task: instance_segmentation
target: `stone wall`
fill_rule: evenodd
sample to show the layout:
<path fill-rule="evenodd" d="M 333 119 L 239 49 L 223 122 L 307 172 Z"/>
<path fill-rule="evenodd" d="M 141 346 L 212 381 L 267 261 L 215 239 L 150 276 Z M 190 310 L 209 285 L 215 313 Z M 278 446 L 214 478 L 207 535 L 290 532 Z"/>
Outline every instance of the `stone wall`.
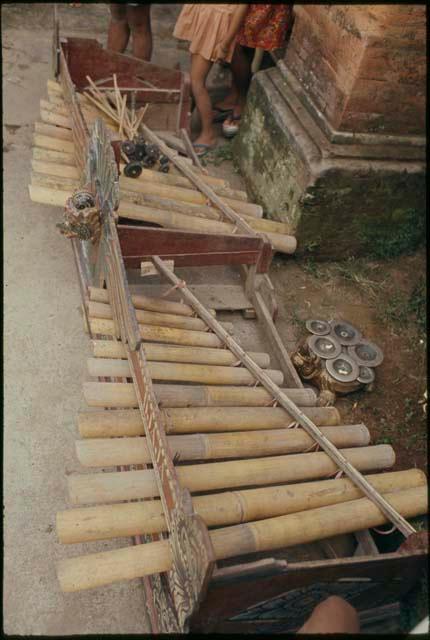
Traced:
<path fill-rule="evenodd" d="M 426 37 L 426 9 L 424 5 L 299 5 L 295 8 L 296 18 L 293 32 L 286 56 L 286 64 L 301 82 L 309 98 L 335 129 L 359 133 L 369 133 L 380 132 L 400 135 L 423 134 L 425 119 Z"/>

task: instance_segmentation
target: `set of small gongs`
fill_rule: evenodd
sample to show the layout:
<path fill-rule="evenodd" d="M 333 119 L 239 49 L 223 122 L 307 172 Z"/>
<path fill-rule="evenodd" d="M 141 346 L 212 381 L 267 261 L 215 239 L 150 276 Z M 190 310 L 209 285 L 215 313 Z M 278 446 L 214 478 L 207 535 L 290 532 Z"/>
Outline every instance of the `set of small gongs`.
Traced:
<path fill-rule="evenodd" d="M 377 345 L 365 339 L 357 328 L 345 321 L 328 321 L 317 319 L 311 319 L 306 322 L 306 328 L 311 334 L 306 341 L 308 349 L 320 358 L 328 374 L 338 382 L 350 383 L 355 381 L 367 385 L 373 383 L 375 379 L 375 368 L 383 362 L 383 352 Z"/>

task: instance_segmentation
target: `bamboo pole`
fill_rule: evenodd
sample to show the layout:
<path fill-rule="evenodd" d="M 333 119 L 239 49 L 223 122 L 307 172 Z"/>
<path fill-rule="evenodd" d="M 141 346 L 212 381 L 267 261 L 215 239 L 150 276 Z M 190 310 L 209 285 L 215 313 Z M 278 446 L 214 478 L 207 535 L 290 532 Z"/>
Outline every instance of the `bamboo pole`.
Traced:
<path fill-rule="evenodd" d="M 136 309 L 135 312 L 138 323 L 144 325 L 154 325 L 179 328 L 194 331 L 207 331 L 207 325 L 199 318 L 173 314 L 162 312 L 156 312 Z M 113 319 L 112 310 L 110 304 L 88 301 L 88 312 L 90 317 L 104 319 Z"/>
<path fill-rule="evenodd" d="M 191 382 L 214 385 L 240 385 L 255 384 L 255 379 L 244 367 L 166 362 L 148 362 L 148 370 L 152 380 L 164 381 Z M 87 364 L 89 375 L 93 377 L 109 377 L 132 378 L 132 373 L 128 361 L 119 359 L 89 358 Z M 266 369 L 266 374 L 278 384 L 283 384 L 284 377 L 282 371 Z"/>
<path fill-rule="evenodd" d="M 369 497 L 394 524 L 406 538 L 416 530 L 385 500 L 366 482 L 362 475 L 348 461 L 330 441 L 325 438 L 318 428 L 282 391 L 248 355 L 232 337 L 228 335 L 219 323 L 209 315 L 206 309 L 192 293 L 187 286 L 182 286 L 182 294 L 184 298 L 195 310 L 198 314 L 248 369 L 280 405 L 293 416 L 296 421 L 308 432 L 344 473 L 354 481 L 356 485 L 360 487 L 365 495 Z M 158 256 L 153 256 L 152 261 L 158 272 L 162 275 L 175 287 L 182 283 L 177 277 L 163 262 Z"/>
<path fill-rule="evenodd" d="M 143 340 L 148 341 L 182 345 L 206 347 L 218 347 L 222 346 L 220 341 L 214 334 L 202 331 L 193 331 L 169 327 L 153 325 L 145 325 L 139 324 L 140 334 Z M 96 318 L 90 318 L 90 328 L 92 334 L 108 335 L 115 336 L 115 330 L 114 321 Z"/>
<path fill-rule="evenodd" d="M 54 80 L 48 78 L 47 82 L 47 86 L 48 92 L 51 92 L 55 94 L 63 95 L 63 90 L 61 84 Z"/>
<path fill-rule="evenodd" d="M 132 295 L 131 298 L 132 302 L 136 309 L 143 309 L 149 311 L 187 316 L 191 317 L 195 315 L 193 309 L 187 304 L 180 302 L 176 302 L 161 298 L 147 296 L 145 295 Z M 109 303 L 108 290 L 89 286 L 88 291 L 90 300 L 96 302 Z M 212 315 L 216 315 L 214 311 L 212 311 Z"/>
<path fill-rule="evenodd" d="M 332 479 L 284 486 L 278 486 L 219 493 L 212 495 L 193 496 L 192 501 L 195 512 L 202 517 L 208 527 L 234 525 L 255 520 L 270 518 L 360 499 L 362 494 L 349 479 Z M 64 544 L 79 543 L 140 535 L 161 533 L 166 530 L 163 508 L 159 499 L 137 503 L 115 504 L 71 509 L 58 512 L 56 520 L 58 540 Z M 365 477 L 375 489 L 382 493 L 392 492 L 426 485 L 427 480 L 425 474 L 416 468 L 411 470 L 370 475 Z"/>
<path fill-rule="evenodd" d="M 41 135 L 71 141 L 73 140 L 72 132 L 70 129 L 44 123 L 38 122 L 34 123 L 35 132 Z"/>
<path fill-rule="evenodd" d="M 165 384 L 154 384 L 154 390 L 161 407 L 216 407 L 267 406 L 272 403 L 265 389 L 249 387 L 208 386 Z M 84 397 L 89 407 L 121 408 L 139 407 L 133 384 L 129 383 L 105 382 L 85 382 L 83 386 Z M 300 406 L 314 406 L 316 402 L 314 392 L 307 389 L 283 389 L 283 391 Z M 103 411 L 102 415 L 108 417 L 112 412 Z M 117 419 L 117 411 L 111 419 Z"/>
<path fill-rule="evenodd" d="M 40 101 L 40 109 L 50 112 L 56 113 L 60 115 L 68 117 L 70 115 L 68 110 L 65 105 L 64 100 L 62 104 L 58 102 L 54 104 L 42 98 Z"/>
<path fill-rule="evenodd" d="M 72 129 L 72 121 L 70 117 L 61 115 L 60 114 L 51 112 L 41 108 L 40 113 L 40 117 L 42 121 L 47 124 L 57 125 L 65 128 Z"/>
<path fill-rule="evenodd" d="M 208 460 L 270 456 L 305 452 L 314 445 L 312 438 L 301 429 L 278 429 L 269 431 L 259 431 L 232 433 L 198 434 L 167 437 L 172 459 L 183 461 Z M 76 442 L 77 459 L 83 467 L 110 467 L 143 464 L 153 464 L 145 437 L 124 437 L 122 438 L 102 438 L 80 440 Z M 338 447 L 343 448 L 368 445 L 370 441 L 370 434 L 364 425 L 347 425 L 349 426 L 321 427 L 322 432 Z"/>
<path fill-rule="evenodd" d="M 119 181 L 120 189 L 124 188 L 125 190 L 130 191 L 165 197 L 180 201 L 204 205 L 207 202 L 205 196 L 195 189 L 176 186 L 155 182 L 141 181 L 121 175 Z M 262 218 L 262 206 L 240 200 L 224 197 L 220 199 L 239 213 L 244 213 L 250 216 Z"/>
<path fill-rule="evenodd" d="M 211 491 L 241 487 L 295 482 L 329 477 L 338 471 L 336 464 L 324 452 L 285 455 L 281 456 L 177 466 L 176 470 L 180 484 L 192 493 Z M 69 494 L 72 504 L 96 504 L 157 497 L 159 493 L 155 475 L 152 469 L 136 471 L 104 473 L 69 476 L 68 481 Z M 378 445 L 342 450 L 343 454 L 356 468 L 366 472 L 388 469 L 393 466 L 395 459 L 394 451 L 390 445 Z"/>
<path fill-rule="evenodd" d="M 177 362 L 230 366 L 234 365 L 237 361 L 229 350 L 223 349 L 188 347 L 184 347 L 176 345 L 162 345 L 150 343 L 152 344 L 145 344 L 145 356 L 148 361 Z M 126 354 L 124 346 L 121 341 L 109 340 L 92 340 L 93 356 L 100 358 L 126 359 Z M 249 352 L 251 356 L 261 367 L 267 369 L 270 364 L 270 358 L 269 354 L 256 352 Z"/>
<path fill-rule="evenodd" d="M 209 532 L 216 560 L 252 553 L 290 547 L 386 524 L 387 518 L 369 498 L 359 499 L 268 519 L 223 528 Z M 119 549 L 61 560 L 57 566 L 57 574 L 62 591 L 69 592 L 98 587 L 115 582 L 170 571 L 173 562 L 170 545 L 168 539 Z M 405 518 L 412 517 L 426 513 L 428 506 L 428 493 L 426 485 L 384 494 L 385 499 Z"/>
<path fill-rule="evenodd" d="M 33 137 L 33 142 L 35 146 L 71 154 L 74 154 L 75 150 L 73 142 L 35 133 Z"/>
<path fill-rule="evenodd" d="M 42 161 L 43 162 L 47 162 L 67 165 L 75 167 L 76 165 L 74 154 L 72 154 L 54 150 L 51 150 L 35 146 L 32 150 L 33 159 Z"/>

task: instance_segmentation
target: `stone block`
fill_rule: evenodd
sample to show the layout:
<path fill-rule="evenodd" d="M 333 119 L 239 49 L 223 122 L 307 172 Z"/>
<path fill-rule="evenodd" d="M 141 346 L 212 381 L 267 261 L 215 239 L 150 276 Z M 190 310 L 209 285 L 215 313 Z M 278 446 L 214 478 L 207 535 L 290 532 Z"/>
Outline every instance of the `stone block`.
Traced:
<path fill-rule="evenodd" d="M 330 145 L 314 122 L 312 127 L 309 114 L 297 107 L 298 100 L 277 68 L 255 74 L 251 84 L 246 108 L 235 144 L 235 154 L 249 191 L 254 199 L 263 206 L 267 217 L 287 222 L 293 226 L 298 242 L 297 253 L 312 255 L 319 259 L 337 259 L 373 254 L 382 247 L 401 246 L 405 235 L 424 228 L 425 204 L 425 183 L 424 164 L 417 161 L 396 160 L 396 151 L 402 157 L 400 151 L 392 145 L 387 147 L 386 158 L 383 144 L 378 147 L 379 158 L 368 159 L 365 155 L 373 152 L 370 146 L 338 145 L 339 155 L 334 144 Z"/>

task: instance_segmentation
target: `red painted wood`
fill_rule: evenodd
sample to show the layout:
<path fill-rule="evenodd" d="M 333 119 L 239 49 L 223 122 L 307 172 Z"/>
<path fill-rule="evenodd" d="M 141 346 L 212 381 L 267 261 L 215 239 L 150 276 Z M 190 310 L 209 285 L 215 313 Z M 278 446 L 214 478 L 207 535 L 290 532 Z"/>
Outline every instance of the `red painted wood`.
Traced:
<path fill-rule="evenodd" d="M 260 237 L 246 236 L 194 233 L 147 227 L 140 227 L 128 225 L 118 225 L 118 234 L 123 258 L 127 268 L 139 268 L 142 261 L 149 260 L 152 255 L 173 259 L 177 266 L 192 266 L 234 264 L 267 264 L 267 250 L 266 245 Z"/>

